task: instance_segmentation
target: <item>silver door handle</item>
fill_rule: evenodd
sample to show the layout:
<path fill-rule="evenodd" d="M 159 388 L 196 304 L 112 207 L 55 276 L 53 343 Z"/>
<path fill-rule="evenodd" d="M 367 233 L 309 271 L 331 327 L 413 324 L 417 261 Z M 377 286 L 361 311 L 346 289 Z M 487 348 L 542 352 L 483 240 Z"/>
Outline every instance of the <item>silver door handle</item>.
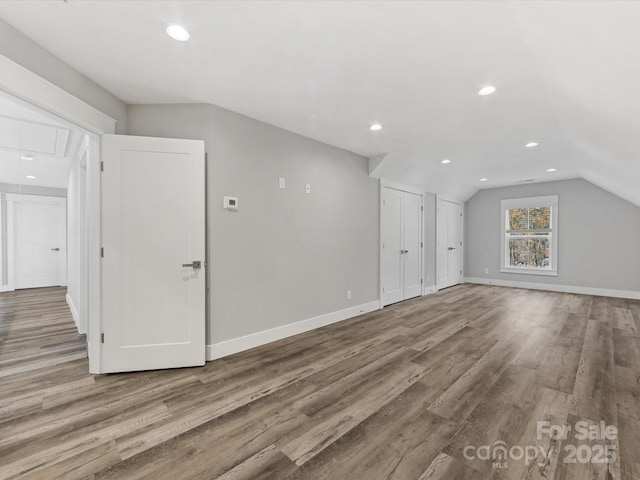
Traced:
<path fill-rule="evenodd" d="M 56 251 L 56 252 L 60 251 L 60 248 L 52 248 L 51 251 Z"/>
<path fill-rule="evenodd" d="M 182 264 L 182 267 L 186 268 L 190 267 L 194 269 L 200 269 L 201 267 L 202 262 L 200 261 L 193 261 L 192 263 L 186 264 Z"/>
<path fill-rule="evenodd" d="M 401 252 L 401 254 L 405 254 L 410 253 L 410 252 L 411 251 L 402 249 Z"/>
<path fill-rule="evenodd" d="M 455 247 L 448 247 L 448 250 L 452 251 L 450 250 L 455 250 Z"/>

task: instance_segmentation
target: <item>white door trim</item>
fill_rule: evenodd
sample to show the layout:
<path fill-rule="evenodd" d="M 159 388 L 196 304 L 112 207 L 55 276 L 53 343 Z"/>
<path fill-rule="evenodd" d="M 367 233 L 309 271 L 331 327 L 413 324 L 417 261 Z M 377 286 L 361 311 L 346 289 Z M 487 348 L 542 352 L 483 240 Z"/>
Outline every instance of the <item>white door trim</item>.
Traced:
<path fill-rule="evenodd" d="M 0 69 L 3 73 L 0 77 L 0 90 L 64 119 L 96 135 L 90 135 L 90 150 L 87 167 L 88 208 L 89 228 L 88 234 L 89 242 L 89 311 L 87 340 L 89 352 L 100 352 L 101 306 L 101 272 L 100 257 L 101 235 L 100 146 L 100 135 L 115 133 L 115 120 L 92 106 L 4 56 L 0 55 Z M 101 369 L 101 358 L 98 353 L 89 357 L 89 373 L 98 373 Z"/>
<path fill-rule="evenodd" d="M 13 248 L 14 248 L 13 210 L 13 200 L 7 198 L 8 194 L 3 194 L 4 200 L 6 204 L 6 234 L 5 236 L 7 244 L 7 285 L 0 285 L 0 292 L 6 292 L 15 290 L 14 280 L 13 263 L 11 260 L 14 256 Z M 2 267 L 2 262 L 0 258 L 0 269 Z M 2 256 L 2 250 L 0 250 L 0 257 Z M 0 221 L 2 221 L 1 215 L 0 211 Z"/>

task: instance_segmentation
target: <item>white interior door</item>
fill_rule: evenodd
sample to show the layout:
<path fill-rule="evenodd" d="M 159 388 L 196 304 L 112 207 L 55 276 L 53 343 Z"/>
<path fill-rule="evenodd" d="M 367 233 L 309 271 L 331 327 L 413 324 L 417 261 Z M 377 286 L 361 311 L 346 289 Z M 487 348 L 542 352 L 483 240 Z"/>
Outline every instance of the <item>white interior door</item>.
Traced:
<path fill-rule="evenodd" d="M 403 217 L 403 236 L 404 254 L 402 255 L 403 269 L 403 299 L 408 299 L 421 295 L 422 285 L 422 249 L 422 224 L 421 220 L 422 214 L 422 196 L 403 191 L 404 202 Z"/>
<path fill-rule="evenodd" d="M 403 246 L 403 191 L 381 187 L 381 256 L 382 306 L 398 302 L 404 299 L 403 281 L 404 277 L 402 256 Z"/>
<path fill-rule="evenodd" d="M 102 373 L 125 371 L 159 369 L 203 365 L 205 361 L 205 184 L 204 143 L 200 141 L 113 135 L 103 135 L 102 140 L 102 243 L 104 251 L 102 261 Z"/>
<path fill-rule="evenodd" d="M 381 187 L 381 297 L 383 306 L 421 295 L 422 289 L 422 196 L 392 188 Z"/>
<path fill-rule="evenodd" d="M 65 198 L 23 195 L 7 195 L 12 205 L 13 216 L 13 233 L 15 237 L 13 244 L 13 262 L 14 288 L 19 289 L 59 286 L 66 284 L 66 202 Z"/>
<path fill-rule="evenodd" d="M 462 259 L 463 247 L 462 243 L 463 211 L 461 204 L 438 199 L 437 206 L 437 285 L 438 289 L 446 288 L 461 283 L 462 279 Z"/>

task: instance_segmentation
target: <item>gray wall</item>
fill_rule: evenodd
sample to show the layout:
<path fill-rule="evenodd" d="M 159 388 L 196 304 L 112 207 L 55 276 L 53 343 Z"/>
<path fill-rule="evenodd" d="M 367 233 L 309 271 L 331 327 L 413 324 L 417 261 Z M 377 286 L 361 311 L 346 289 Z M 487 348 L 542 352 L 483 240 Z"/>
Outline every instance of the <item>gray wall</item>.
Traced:
<path fill-rule="evenodd" d="M 533 283 L 541 283 L 632 291 L 640 291 L 640 208 L 584 180 L 572 180 L 481 190 L 467 202 L 465 216 L 465 276 Z M 500 247 L 501 225 L 500 200 L 505 199 L 546 195 L 559 195 L 558 236 L 558 277 L 500 273 Z M 490 274 L 484 275 L 484 268 L 489 268 Z"/>
<path fill-rule="evenodd" d="M 0 54 L 19 64 L 101 111 L 116 120 L 116 133 L 127 133 L 126 105 L 116 97 L 69 65 L 65 63 L 37 43 L 27 37 L 0 18 Z"/>
<path fill-rule="evenodd" d="M 203 139 L 208 153 L 208 214 L 210 238 L 210 321 L 208 331 L 208 344 L 215 343 L 378 300 L 378 255 L 379 189 L 377 180 L 368 177 L 368 159 L 211 105 L 134 105 L 128 107 L 129 134 L 135 135 Z M 238 196 L 239 210 L 234 213 L 222 208 L 224 195 Z M 286 177 L 286 190 L 278 189 L 278 177 Z M 305 194 L 305 183 L 311 183 L 312 194 Z M 346 300 L 346 289 L 352 290 L 352 300 Z"/>

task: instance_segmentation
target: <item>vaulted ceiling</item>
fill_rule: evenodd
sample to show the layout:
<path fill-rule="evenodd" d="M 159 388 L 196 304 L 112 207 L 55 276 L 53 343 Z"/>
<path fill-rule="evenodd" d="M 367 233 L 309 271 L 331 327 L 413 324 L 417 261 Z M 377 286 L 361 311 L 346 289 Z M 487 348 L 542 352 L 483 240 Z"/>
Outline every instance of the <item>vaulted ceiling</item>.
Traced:
<path fill-rule="evenodd" d="M 640 22 L 640 3 L 608 1 L 498 2 L 307 1 L 296 2 L 88 1 L 0 1 L 0 17 L 127 103 L 212 103 L 312 138 L 370 157 L 372 175 L 407 183 L 465 201 L 479 189 L 514 184 L 526 180 L 538 181 L 582 177 L 640 206 L 640 43 L 636 37 Z M 182 23 L 192 33 L 189 42 L 175 42 L 164 33 L 167 24 Z M 479 97 L 479 88 L 494 84 L 497 93 Z M 368 129 L 376 121 L 384 127 L 376 133 Z M 523 147 L 532 140 L 540 144 L 534 148 Z"/>

